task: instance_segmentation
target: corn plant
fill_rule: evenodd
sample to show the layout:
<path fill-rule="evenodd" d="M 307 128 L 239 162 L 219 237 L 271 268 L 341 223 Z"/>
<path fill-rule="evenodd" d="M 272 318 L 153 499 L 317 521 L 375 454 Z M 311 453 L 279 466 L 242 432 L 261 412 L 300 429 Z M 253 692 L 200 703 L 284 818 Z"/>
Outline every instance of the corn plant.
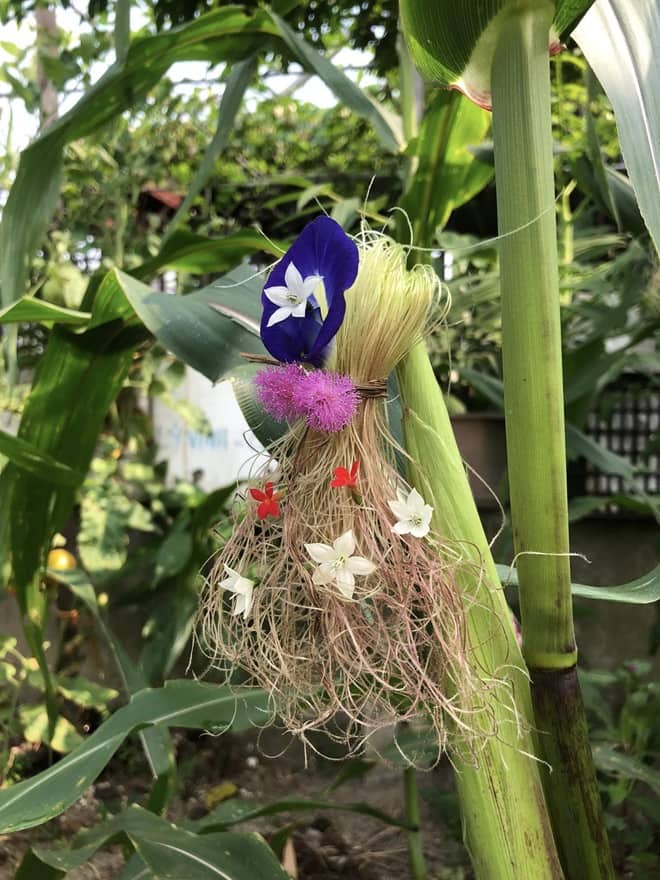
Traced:
<path fill-rule="evenodd" d="M 237 266 L 221 283 L 182 297 L 162 297 L 141 282 L 163 266 L 190 265 L 196 252 L 208 252 L 210 242 L 170 236 L 157 257 L 126 275 L 118 269 L 91 283 L 79 310 L 67 309 L 24 295 L 28 266 L 57 200 L 63 145 L 104 125 L 154 85 L 171 63 L 204 54 L 233 64 L 222 101 L 218 130 L 170 230 L 181 222 L 227 140 L 239 103 L 258 69 L 259 54 L 281 46 L 326 81 L 339 98 L 373 125 L 385 147 L 401 157 L 406 207 L 420 263 L 454 208 L 466 202 L 490 180 L 493 171 L 467 149 L 487 133 L 491 102 L 500 231 L 504 377 L 512 509 L 522 612 L 523 641 L 520 649 L 435 378 L 422 342 L 396 368 L 402 403 L 400 418 L 410 484 L 431 492 L 439 528 L 453 540 L 465 543 L 479 577 L 461 581 L 461 590 L 474 598 L 466 623 L 486 677 L 507 666 L 515 698 L 514 719 L 498 700 L 489 707 L 501 723 L 501 735 L 485 742 L 478 764 L 454 752 L 466 843 L 479 878 L 609 877 L 612 873 L 576 672 L 567 527 L 564 424 L 547 50 L 569 35 L 591 3 L 482 0 L 459 4 L 405 1 L 402 5 L 401 120 L 394 121 L 286 24 L 287 3 L 251 15 L 235 7 L 220 7 L 175 30 L 130 41 L 129 4 L 119 3 L 116 62 L 84 98 L 25 151 L 1 222 L 3 322 L 9 328 L 27 319 L 55 325 L 15 438 L 0 434 L 0 450 L 9 460 L 0 477 L 3 508 L 9 511 L 7 529 L 0 523 L 0 560 L 7 556 L 28 640 L 42 674 L 50 727 L 57 723 L 57 686 L 41 644 L 48 602 L 41 588 L 47 548 L 70 511 L 90 463 L 105 414 L 121 388 L 137 348 L 153 338 L 214 381 L 232 371 L 247 414 L 255 419 L 255 405 L 235 371 L 239 352 L 264 355 L 258 336 L 261 285 L 239 260 L 254 247 L 278 249 L 248 232 L 221 244 L 223 267 L 232 252 Z M 56 815 L 76 799 L 101 770 L 125 736 L 139 729 L 156 778 L 149 809 L 159 813 L 166 803 L 173 769 L 169 725 L 205 727 L 215 732 L 246 726 L 266 710 L 263 691 L 238 695 L 196 682 L 173 682 L 151 691 L 107 628 L 90 583 L 75 577 L 61 578 L 88 607 L 109 639 L 131 700 L 60 764 L 0 795 L 1 830 L 28 828 Z M 626 101 L 612 58 L 622 57 L 634 67 L 636 42 L 660 33 L 660 19 L 651 2 L 600 0 L 577 28 L 578 39 L 606 85 L 621 119 L 623 148 L 643 216 L 658 242 L 657 107 L 645 100 L 659 74 L 652 63 L 638 103 Z M 250 877 L 236 855 L 241 851 L 259 876 L 283 876 L 263 842 L 234 838 L 226 821 L 208 822 L 198 835 L 176 830 L 154 816 L 132 808 L 80 842 L 70 856 L 43 853 L 31 856 L 61 873 L 79 865 L 103 842 L 120 837 L 135 849 L 133 868 L 159 872 L 174 844 L 190 858 L 234 877 Z M 414 768 L 405 769 L 406 814 L 411 870 L 416 880 L 426 876 L 419 838 Z M 415 103 L 411 60 L 433 81 L 460 89 L 481 107 L 456 94 L 438 92 L 419 114 Z M 11 332 L 2 337 L 9 374 L 15 361 Z M 657 574 L 645 582 L 644 602 L 657 598 Z M 408 226 L 397 223 L 393 233 L 405 242 Z M 605 59 L 607 40 L 620 41 Z"/>

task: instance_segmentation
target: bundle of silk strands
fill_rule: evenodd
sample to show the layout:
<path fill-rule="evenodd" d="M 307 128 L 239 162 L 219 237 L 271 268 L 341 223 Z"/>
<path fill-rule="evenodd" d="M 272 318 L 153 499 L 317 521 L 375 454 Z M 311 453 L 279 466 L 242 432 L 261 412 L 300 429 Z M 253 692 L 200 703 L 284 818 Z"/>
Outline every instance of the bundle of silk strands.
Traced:
<path fill-rule="evenodd" d="M 423 717 L 433 726 L 439 749 L 444 749 L 450 734 L 453 751 L 459 743 L 475 752 L 487 726 L 484 680 L 475 669 L 466 631 L 466 597 L 457 585 L 462 554 L 431 527 L 431 508 L 404 483 L 396 468 L 396 446 L 387 427 L 385 378 L 424 334 L 439 286 L 434 271 L 423 265 L 407 271 L 405 250 L 382 235 L 366 231 L 359 240 L 359 268 L 356 281 L 346 295 L 346 313 L 327 367 L 351 378 L 358 392 L 356 411 L 348 426 L 332 433 L 310 427 L 309 422 L 294 421 L 285 437 L 269 450 L 271 457 L 243 502 L 236 506 L 233 531 L 218 556 L 203 596 L 199 632 L 201 644 L 215 663 L 230 674 L 239 668 L 249 675 L 248 683 L 268 690 L 285 728 L 307 740 L 309 731 L 328 730 L 331 719 L 340 712 L 344 723 L 329 734 L 355 750 L 378 728 Z M 290 365 L 269 370 L 304 371 L 304 366 Z"/>

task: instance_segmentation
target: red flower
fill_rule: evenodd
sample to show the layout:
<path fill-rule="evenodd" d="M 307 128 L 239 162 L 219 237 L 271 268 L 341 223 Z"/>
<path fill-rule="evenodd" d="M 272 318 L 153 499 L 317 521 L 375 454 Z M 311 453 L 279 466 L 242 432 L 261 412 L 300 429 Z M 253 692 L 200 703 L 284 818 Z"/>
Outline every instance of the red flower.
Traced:
<path fill-rule="evenodd" d="M 331 487 L 348 487 L 354 489 L 357 485 L 357 478 L 359 467 L 359 463 L 356 459 L 353 463 L 349 472 L 345 467 L 338 467 L 334 469 L 334 479 L 330 482 Z"/>
<path fill-rule="evenodd" d="M 257 515 L 259 519 L 265 519 L 269 516 L 277 517 L 280 516 L 279 498 L 278 494 L 274 491 L 274 485 L 271 481 L 264 485 L 264 491 L 254 488 L 250 488 L 249 492 L 253 499 L 260 502 L 257 509 Z"/>

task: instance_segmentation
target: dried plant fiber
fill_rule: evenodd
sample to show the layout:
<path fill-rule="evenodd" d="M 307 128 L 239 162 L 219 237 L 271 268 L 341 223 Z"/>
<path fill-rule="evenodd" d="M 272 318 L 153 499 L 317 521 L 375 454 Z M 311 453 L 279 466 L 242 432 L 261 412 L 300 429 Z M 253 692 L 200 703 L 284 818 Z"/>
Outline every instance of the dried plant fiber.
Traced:
<path fill-rule="evenodd" d="M 364 396 L 351 423 L 336 434 L 317 432 L 300 423 L 292 424 L 285 438 L 269 450 L 269 459 L 250 485 L 273 481 L 281 500 L 281 516 L 258 520 L 248 494 L 236 498 L 232 534 L 221 548 L 204 593 L 198 629 L 201 644 L 213 661 L 230 672 L 241 668 L 251 684 L 269 690 L 276 712 L 287 729 L 306 739 L 309 732 L 325 728 L 339 712 L 347 722 L 331 734 L 355 748 L 374 731 L 393 723 L 423 718 L 432 725 L 440 749 L 461 743 L 475 754 L 480 739 L 493 733 L 485 690 L 491 686 L 474 668 L 473 652 L 466 634 L 466 605 L 473 600 L 458 587 L 467 566 L 476 566 L 461 549 L 432 530 L 423 538 L 393 533 L 394 518 L 389 502 L 410 491 L 396 469 L 396 446 L 388 429 L 384 399 Z M 358 387 L 384 381 L 401 359 L 423 336 L 439 287 L 431 267 L 406 268 L 406 250 L 382 235 L 364 231 L 359 239 L 360 267 L 355 284 L 346 294 L 347 310 L 328 368 L 350 376 Z M 376 564 L 373 573 L 357 578 L 354 595 L 348 600 L 333 583 L 319 584 L 313 581 L 315 566 L 305 544 L 330 544 L 350 529 L 355 537 L 356 553 Z M 231 595 L 220 587 L 227 566 L 254 581 L 250 617 L 232 614 Z M 335 467 L 349 468 L 358 460 L 359 477 L 356 489 L 330 487 Z"/>

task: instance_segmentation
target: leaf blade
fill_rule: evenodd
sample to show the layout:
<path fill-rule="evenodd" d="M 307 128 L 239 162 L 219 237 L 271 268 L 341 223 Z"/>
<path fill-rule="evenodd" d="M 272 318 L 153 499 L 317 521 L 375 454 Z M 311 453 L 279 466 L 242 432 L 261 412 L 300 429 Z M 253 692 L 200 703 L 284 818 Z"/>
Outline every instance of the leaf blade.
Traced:
<path fill-rule="evenodd" d="M 622 0 L 599 0 L 589 11 L 574 32 L 574 37 L 605 90 L 614 108 L 622 152 L 643 218 L 660 254 L 660 200 L 656 197 L 660 187 L 660 106 L 657 100 L 657 92 L 660 75 L 655 47 L 660 41 L 660 10 L 654 0 L 639 0 L 635 4 Z"/>
<path fill-rule="evenodd" d="M 258 57 L 256 53 L 234 65 L 226 84 L 219 107 L 217 128 L 189 187 L 183 202 L 170 222 L 166 235 L 165 242 L 169 239 L 176 226 L 182 221 L 194 200 L 211 174 L 216 161 L 226 146 L 235 120 L 245 93 L 257 69 Z"/>
<path fill-rule="evenodd" d="M 647 574 L 623 585 L 597 587 L 575 583 L 570 585 L 574 596 L 613 602 L 632 604 L 649 604 L 660 601 L 660 565 Z M 504 585 L 518 586 L 517 570 L 512 566 L 497 564 L 497 568 L 500 579 Z"/>
<path fill-rule="evenodd" d="M 229 688 L 203 684 L 195 681 L 175 680 L 167 683 L 164 688 L 143 690 L 133 696 L 130 702 L 107 720 L 79 747 L 51 768 L 0 792 L 0 830 L 5 833 L 32 827 L 58 815 L 74 802 L 95 779 L 127 736 L 143 728 L 157 725 L 211 729 L 215 733 L 244 729 L 268 719 L 270 715 L 267 693 L 257 689 L 234 693 Z"/>
<path fill-rule="evenodd" d="M 0 430 L 0 453 L 8 458 L 20 469 L 48 483 L 60 486 L 77 487 L 84 481 L 85 475 L 71 467 L 60 462 L 47 453 L 39 449 L 24 439 L 12 435 Z"/>
<path fill-rule="evenodd" d="M 70 309 L 28 296 L 19 299 L 0 311 L 0 323 L 4 324 L 24 322 L 69 324 L 74 325 L 84 325 L 91 317 L 90 313 Z"/>
<path fill-rule="evenodd" d="M 379 137 L 384 148 L 393 153 L 398 153 L 402 146 L 402 137 L 374 102 L 338 68 L 306 42 L 303 38 L 296 34 L 280 16 L 271 10 L 270 15 L 286 45 L 304 67 L 319 76 L 332 92 L 348 107 L 371 123 Z"/>
<path fill-rule="evenodd" d="M 146 326 L 163 345 L 185 362 L 215 382 L 234 366 L 241 363 L 240 352 L 263 353 L 263 347 L 256 331 L 261 310 L 260 299 L 261 283 L 248 266 L 242 266 L 205 288 L 185 296 L 172 296 L 156 292 L 130 276 L 116 271 L 116 282 L 121 288 L 128 302 Z M 254 324 L 256 330 L 247 330 L 250 323 Z M 224 311 L 218 311 L 220 305 Z M 236 316 L 233 320 L 230 313 Z"/>

